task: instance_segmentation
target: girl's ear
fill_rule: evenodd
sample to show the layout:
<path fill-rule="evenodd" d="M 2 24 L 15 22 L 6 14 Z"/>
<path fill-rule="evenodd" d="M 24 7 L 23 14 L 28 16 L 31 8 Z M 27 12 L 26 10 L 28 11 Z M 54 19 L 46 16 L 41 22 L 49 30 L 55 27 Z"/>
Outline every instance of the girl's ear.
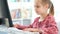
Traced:
<path fill-rule="evenodd" d="M 49 4 L 45 4 L 44 6 L 46 10 L 47 9 L 49 8 Z"/>

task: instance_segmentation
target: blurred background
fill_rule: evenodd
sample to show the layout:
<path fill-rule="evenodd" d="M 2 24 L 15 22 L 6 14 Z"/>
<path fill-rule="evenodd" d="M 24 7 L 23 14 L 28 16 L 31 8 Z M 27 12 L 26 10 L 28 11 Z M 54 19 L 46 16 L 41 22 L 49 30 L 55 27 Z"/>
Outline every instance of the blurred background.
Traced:
<path fill-rule="evenodd" d="M 23 25 L 26 21 L 27 24 L 27 22 L 32 23 L 37 16 L 39 16 L 35 13 L 34 6 L 34 0 L 7 0 L 9 7 L 10 12 L 12 19 L 13 23 L 19 23 Z M 55 15 L 54 15 L 56 22 L 60 22 L 60 3 L 59 5 L 60 1 L 60 0 L 50 0 L 53 2 L 54 6 Z"/>

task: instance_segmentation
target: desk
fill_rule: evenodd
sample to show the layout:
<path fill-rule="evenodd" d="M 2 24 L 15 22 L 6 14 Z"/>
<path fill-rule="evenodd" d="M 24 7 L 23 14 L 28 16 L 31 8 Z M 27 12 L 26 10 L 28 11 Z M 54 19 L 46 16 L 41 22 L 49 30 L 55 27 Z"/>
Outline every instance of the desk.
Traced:
<path fill-rule="evenodd" d="M 0 25 L 0 34 L 8 34 L 7 30 L 8 28 L 6 26 L 2 25 Z"/>
<path fill-rule="evenodd" d="M 0 34 L 9 34 L 6 32 L 0 31 Z"/>
<path fill-rule="evenodd" d="M 9 28 L 4 26 L 0 26 L 0 31 L 5 33 L 8 34 L 39 34 L 39 32 L 31 32 L 20 30 L 16 29 L 18 28 L 11 27 Z M 0 34 L 1 34 L 1 33 L 0 32 Z"/>

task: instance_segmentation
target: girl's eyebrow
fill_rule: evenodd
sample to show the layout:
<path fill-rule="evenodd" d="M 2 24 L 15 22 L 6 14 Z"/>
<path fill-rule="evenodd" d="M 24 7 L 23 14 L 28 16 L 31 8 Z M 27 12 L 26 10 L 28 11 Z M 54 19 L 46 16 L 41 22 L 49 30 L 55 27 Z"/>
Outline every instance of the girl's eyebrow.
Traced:
<path fill-rule="evenodd" d="M 33 5 L 36 6 L 41 6 L 39 5 Z"/>

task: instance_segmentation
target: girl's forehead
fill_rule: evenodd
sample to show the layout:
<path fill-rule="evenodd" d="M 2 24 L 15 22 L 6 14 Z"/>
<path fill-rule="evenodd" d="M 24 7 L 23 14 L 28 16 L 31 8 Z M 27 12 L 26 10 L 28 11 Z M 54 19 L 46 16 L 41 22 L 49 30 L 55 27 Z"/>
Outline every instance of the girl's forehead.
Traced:
<path fill-rule="evenodd" d="M 40 0 L 35 0 L 35 3 L 40 3 L 42 1 Z"/>
<path fill-rule="evenodd" d="M 39 3 L 35 4 L 36 6 L 40 6 L 42 4 L 37 4 Z"/>
<path fill-rule="evenodd" d="M 35 5 L 39 5 L 38 6 L 42 4 L 40 3 L 35 3 Z"/>
<path fill-rule="evenodd" d="M 35 0 L 35 4 L 38 5 L 42 4 L 41 3 L 41 0 Z"/>

